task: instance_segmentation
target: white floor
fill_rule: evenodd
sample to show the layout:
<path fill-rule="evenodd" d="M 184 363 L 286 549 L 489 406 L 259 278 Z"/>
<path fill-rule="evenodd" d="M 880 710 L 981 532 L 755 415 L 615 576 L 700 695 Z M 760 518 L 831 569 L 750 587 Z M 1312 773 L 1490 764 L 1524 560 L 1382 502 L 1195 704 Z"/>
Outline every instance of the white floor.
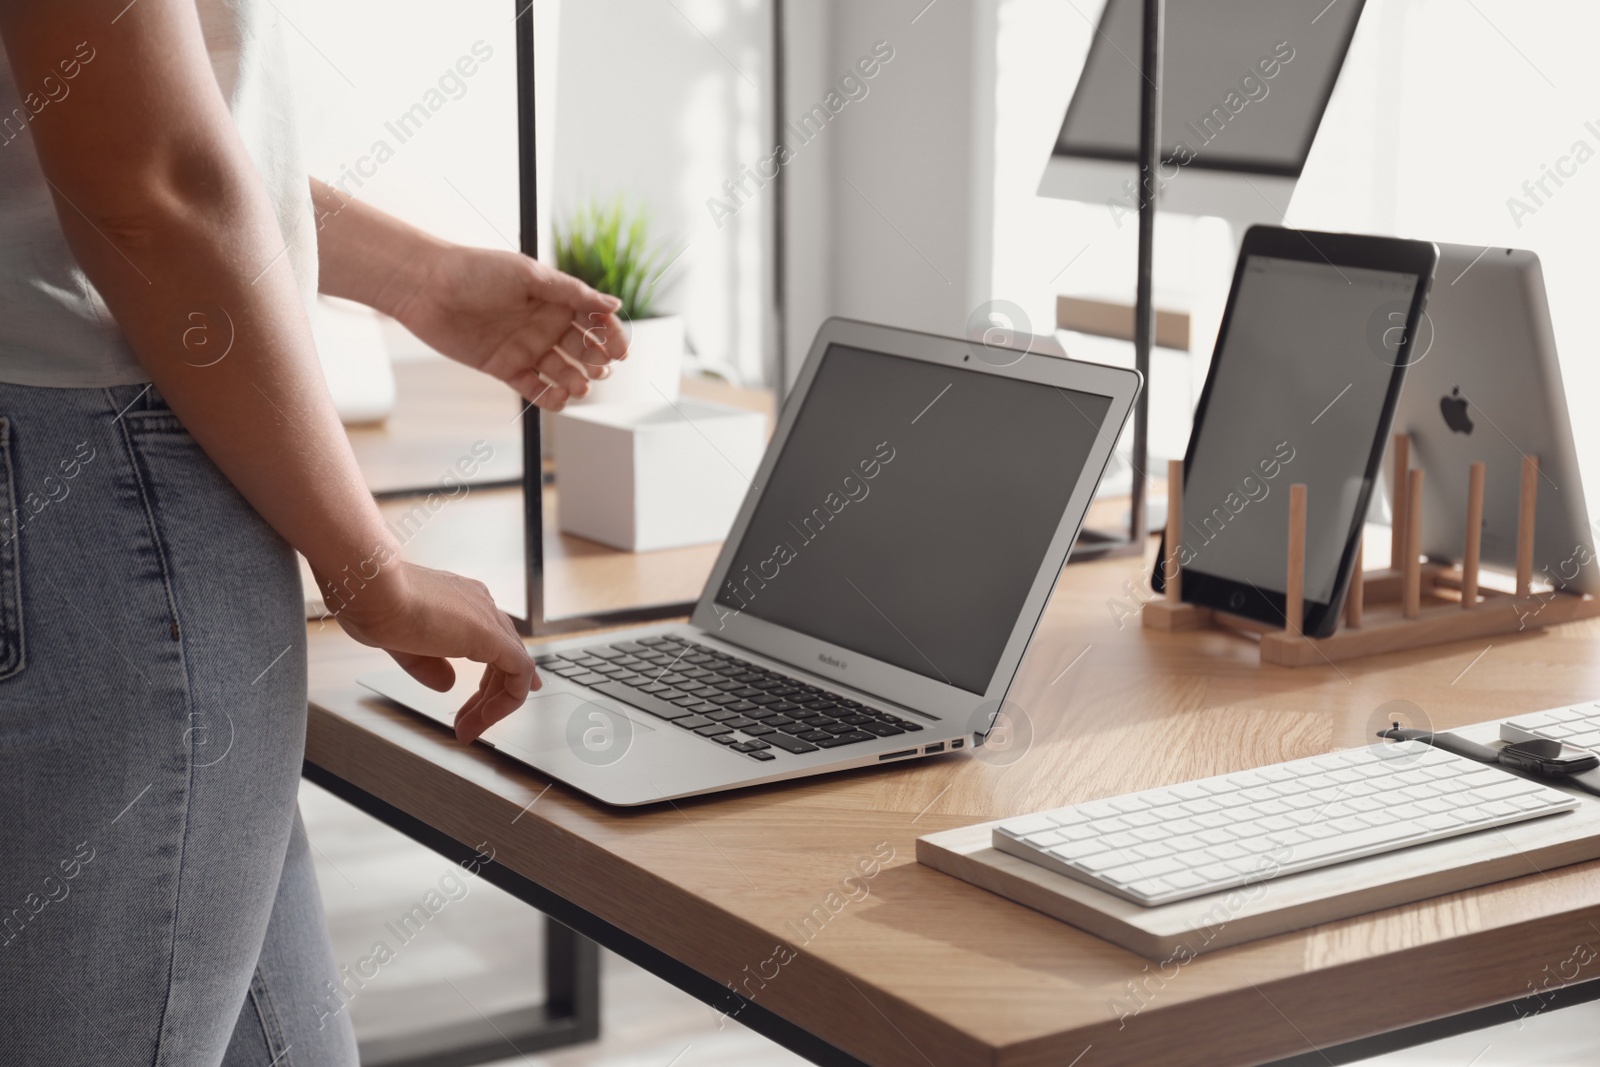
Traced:
<path fill-rule="evenodd" d="M 371 954 L 376 941 L 399 947 L 349 1005 L 359 1036 L 392 1036 L 542 1000 L 542 918 L 518 901 L 481 880 L 464 879 L 450 863 L 308 783 L 301 790 L 301 802 L 334 941 L 337 963 L 352 965 Z M 508 1044 L 502 1067 L 787 1067 L 805 1062 L 619 957 L 602 952 L 602 1036 L 597 1042 L 552 1053 L 522 1055 Z M 1366 1067 L 1571 1067 L 1600 1064 L 1600 1005 L 1599 1001 L 1366 1061 Z M 391 927 L 432 892 L 436 915 L 402 945 Z"/>

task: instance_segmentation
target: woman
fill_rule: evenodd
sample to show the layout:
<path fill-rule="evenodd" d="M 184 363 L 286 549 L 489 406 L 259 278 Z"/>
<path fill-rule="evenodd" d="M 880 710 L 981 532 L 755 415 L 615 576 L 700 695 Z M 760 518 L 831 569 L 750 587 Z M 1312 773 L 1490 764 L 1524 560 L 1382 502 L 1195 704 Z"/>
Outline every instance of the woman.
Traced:
<path fill-rule="evenodd" d="M 77 0 L 69 5 L 0 0 L 7 70 L 0 77 L 0 519 L 0 710 L 0 1063 L 333 1066 L 356 1062 L 347 1016 L 322 1010 L 335 971 L 295 801 L 305 728 L 305 630 L 293 548 L 305 554 L 346 630 L 436 688 L 452 684 L 451 656 L 484 663 L 481 686 L 456 720 L 462 742 L 516 709 L 538 682 L 524 646 L 480 583 L 406 563 L 365 488 L 320 375 L 305 308 L 314 290 L 364 302 L 395 317 L 438 350 L 509 383 L 530 402 L 555 411 L 624 353 L 616 301 L 518 255 L 447 245 L 307 178 L 297 159 L 273 7 L 261 0 Z"/>

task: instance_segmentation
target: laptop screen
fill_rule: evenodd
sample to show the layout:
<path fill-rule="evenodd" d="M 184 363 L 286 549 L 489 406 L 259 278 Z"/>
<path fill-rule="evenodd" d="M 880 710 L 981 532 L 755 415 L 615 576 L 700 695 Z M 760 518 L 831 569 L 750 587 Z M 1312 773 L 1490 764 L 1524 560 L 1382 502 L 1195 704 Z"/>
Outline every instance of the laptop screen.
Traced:
<path fill-rule="evenodd" d="M 1111 398 L 833 344 L 827 349 L 715 599 L 719 614 L 745 613 L 973 693 L 985 693 L 1110 408 Z"/>

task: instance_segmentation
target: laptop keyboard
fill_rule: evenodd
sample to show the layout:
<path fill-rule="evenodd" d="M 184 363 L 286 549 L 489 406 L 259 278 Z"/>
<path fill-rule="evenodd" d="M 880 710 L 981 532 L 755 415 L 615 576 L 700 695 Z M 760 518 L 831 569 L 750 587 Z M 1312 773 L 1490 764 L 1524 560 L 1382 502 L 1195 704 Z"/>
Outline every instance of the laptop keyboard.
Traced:
<path fill-rule="evenodd" d="M 922 730 L 921 726 L 698 643 L 674 637 L 650 637 L 535 657 L 538 668 L 628 704 L 708 740 L 762 762 L 773 761 L 778 751 L 798 756 Z"/>

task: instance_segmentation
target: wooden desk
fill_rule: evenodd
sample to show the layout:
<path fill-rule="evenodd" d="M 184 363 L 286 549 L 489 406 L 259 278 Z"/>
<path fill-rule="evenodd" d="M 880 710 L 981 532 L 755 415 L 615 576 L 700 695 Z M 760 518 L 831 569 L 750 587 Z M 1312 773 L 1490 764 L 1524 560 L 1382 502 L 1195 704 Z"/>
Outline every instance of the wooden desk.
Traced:
<path fill-rule="evenodd" d="M 1414 701 L 1441 728 L 1600 696 L 1600 623 L 1587 622 L 1536 635 L 1409 652 L 1331 667 L 1290 670 L 1260 666 L 1245 639 L 1217 632 L 1169 634 L 1147 631 L 1114 607 L 1145 574 L 1127 558 L 1069 566 L 1022 664 L 1012 695 L 1034 735 L 1024 757 L 1006 766 L 967 754 L 630 811 L 608 809 L 482 748 L 460 749 L 440 730 L 359 689 L 353 677 L 387 662 L 328 626 L 312 625 L 309 765 L 465 849 L 486 845 L 540 908 L 818 1061 L 894 1065 L 1247 1065 L 1293 1057 L 1307 1063 L 1344 1062 L 1316 1050 L 1525 997 L 1573 959 L 1575 945 L 1600 945 L 1600 862 L 1571 867 L 1229 949 L 1183 964 L 1155 965 L 1077 930 L 915 863 L 913 841 L 920 833 L 1365 744 L 1390 700 Z M 863 861 L 893 849 L 893 857 L 861 892 L 845 882 Z M 676 595 L 693 596 L 699 576 L 685 574 Z M 475 550 L 463 543 L 456 562 L 471 569 Z M 749 1007 L 723 989 L 729 983 L 749 992 Z M 615 576 L 594 575 L 599 598 Z M 1600 975 L 1591 961 L 1575 981 Z"/>
<path fill-rule="evenodd" d="M 696 545 L 641 554 L 622 552 L 580 537 L 560 533 L 557 526 L 558 490 L 552 485 L 544 489 L 546 596 L 549 613 L 555 617 L 695 599 L 710 572 L 721 544 Z M 469 495 L 444 504 L 430 515 L 424 500 L 411 498 L 383 501 L 379 508 L 390 525 L 407 524 L 416 532 L 405 544 L 406 558 L 426 566 L 467 571 L 488 585 L 499 607 L 514 615 L 526 615 L 526 594 L 523 575 L 523 502 L 521 489 L 473 488 Z"/>

